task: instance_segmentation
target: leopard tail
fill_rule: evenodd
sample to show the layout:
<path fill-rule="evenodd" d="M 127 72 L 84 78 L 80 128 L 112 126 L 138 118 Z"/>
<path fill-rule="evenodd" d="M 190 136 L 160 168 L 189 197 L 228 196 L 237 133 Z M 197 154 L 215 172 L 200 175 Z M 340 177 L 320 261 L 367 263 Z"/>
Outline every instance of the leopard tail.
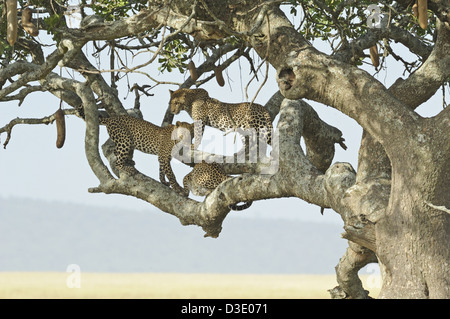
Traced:
<path fill-rule="evenodd" d="M 253 202 L 252 201 L 248 201 L 241 205 L 236 204 L 232 204 L 228 206 L 231 210 L 237 211 L 241 211 L 246 209 L 250 207 L 251 206 Z"/>

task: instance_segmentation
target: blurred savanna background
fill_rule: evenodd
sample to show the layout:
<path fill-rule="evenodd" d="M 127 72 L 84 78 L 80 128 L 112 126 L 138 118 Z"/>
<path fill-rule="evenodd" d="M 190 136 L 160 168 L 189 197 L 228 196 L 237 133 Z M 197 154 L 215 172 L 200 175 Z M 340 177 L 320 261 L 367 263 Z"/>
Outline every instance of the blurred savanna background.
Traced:
<path fill-rule="evenodd" d="M 256 218 L 235 213 L 226 220 L 222 234 L 216 239 L 204 238 L 201 228 L 192 226 L 182 227 L 177 219 L 154 211 L 127 210 L 20 198 L 0 198 L 0 298 L 240 298 L 330 298 L 327 290 L 337 286 L 333 269 L 346 248 L 346 240 L 338 238 L 342 227 L 337 220 L 319 222 L 290 219 Z M 361 270 L 363 285 L 376 297 L 380 284 L 377 265 L 372 264 Z"/>
<path fill-rule="evenodd" d="M 21 273 L 9 272 L 0 273 L 0 298 L 67 299 L 85 298 L 90 299 L 135 299 L 143 298 L 168 299 L 282 299 L 329 299 L 331 295 L 326 291 L 336 284 L 335 275 L 265 275 L 243 274 L 196 274 L 162 273 L 158 274 L 140 273 L 127 274 L 119 273 L 80 273 L 80 286 L 70 288 L 66 281 L 71 279 L 70 275 L 66 273 L 38 272 L 25 272 Z M 371 289 L 371 296 L 376 298 L 379 288 Z M 362 276 L 364 282 L 370 281 L 369 276 Z"/>

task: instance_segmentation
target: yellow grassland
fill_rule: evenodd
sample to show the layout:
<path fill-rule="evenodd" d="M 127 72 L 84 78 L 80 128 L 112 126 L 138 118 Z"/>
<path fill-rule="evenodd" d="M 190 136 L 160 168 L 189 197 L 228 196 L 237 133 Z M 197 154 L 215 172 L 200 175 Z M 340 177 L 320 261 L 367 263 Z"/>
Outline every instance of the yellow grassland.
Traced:
<path fill-rule="evenodd" d="M 288 299 L 323 299 L 331 298 L 327 290 L 337 286 L 335 275 L 276 275 L 236 274 L 190 274 L 168 273 L 138 273 L 134 274 L 110 273 L 81 273 L 79 278 L 80 288 L 69 288 L 67 284 L 70 273 L 35 272 L 0 272 L 0 299 L 15 298 L 21 299 L 26 298 L 41 299 L 52 298 L 63 299 L 67 298 L 110 299 L 148 298 L 169 299 L 215 298 L 224 299 L 236 298 L 241 299 L 253 298 Z M 362 279 L 363 284 L 372 283 L 371 295 L 375 298 L 380 288 L 373 284 L 377 282 L 377 278 L 365 276 Z M 74 281 L 69 281 L 69 285 L 73 285 Z"/>

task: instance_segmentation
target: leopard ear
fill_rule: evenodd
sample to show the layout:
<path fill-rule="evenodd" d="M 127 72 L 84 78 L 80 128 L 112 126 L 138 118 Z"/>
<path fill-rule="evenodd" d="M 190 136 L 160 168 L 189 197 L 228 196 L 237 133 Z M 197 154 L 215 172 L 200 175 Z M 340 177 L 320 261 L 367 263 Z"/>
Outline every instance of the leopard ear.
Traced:
<path fill-rule="evenodd" d="M 171 95 L 175 92 L 174 91 L 169 89 L 170 96 Z"/>
<path fill-rule="evenodd" d="M 177 121 L 176 124 L 177 127 L 181 125 L 181 122 L 179 121 Z"/>

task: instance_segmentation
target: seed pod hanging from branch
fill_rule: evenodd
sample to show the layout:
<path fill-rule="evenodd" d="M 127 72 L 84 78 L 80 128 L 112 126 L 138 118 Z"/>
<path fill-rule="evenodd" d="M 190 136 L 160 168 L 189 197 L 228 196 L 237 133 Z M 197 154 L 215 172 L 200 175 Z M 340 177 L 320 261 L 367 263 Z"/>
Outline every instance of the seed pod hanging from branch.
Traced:
<path fill-rule="evenodd" d="M 428 15 L 427 0 L 418 0 L 418 4 L 419 26 L 423 29 L 425 30 L 427 28 L 428 24 Z"/>
<path fill-rule="evenodd" d="M 31 20 L 32 20 L 32 10 L 29 8 L 25 8 L 22 12 L 21 23 L 22 21 L 22 26 L 27 33 L 32 36 L 36 36 L 39 34 L 39 30 L 34 24 Z"/>
<path fill-rule="evenodd" d="M 188 65 L 189 70 L 191 79 L 194 81 L 196 81 L 198 79 L 198 75 L 197 72 L 196 67 L 193 61 L 190 61 Z"/>
<path fill-rule="evenodd" d="M 18 26 L 17 19 L 17 0 L 6 0 L 7 20 L 7 40 L 12 47 L 15 43 L 17 39 L 17 30 Z"/>
<path fill-rule="evenodd" d="M 375 69 L 377 69 L 379 65 L 379 56 L 378 51 L 376 43 L 375 45 L 371 47 L 369 53 L 370 51 L 370 56 L 373 66 L 374 64 Z"/>
<path fill-rule="evenodd" d="M 62 148 L 64 144 L 65 140 L 65 135 L 66 135 L 64 111 L 60 108 L 54 113 L 54 117 L 56 122 L 57 132 L 57 139 L 56 144 L 57 148 Z"/>
<path fill-rule="evenodd" d="M 419 15 L 418 8 L 418 1 L 416 0 L 413 6 L 412 7 L 413 14 L 417 19 Z"/>
<path fill-rule="evenodd" d="M 215 67 L 214 71 L 217 83 L 221 86 L 221 87 L 225 85 L 225 83 L 222 72 L 222 67 L 220 66 L 216 66 L 218 67 Z"/>

